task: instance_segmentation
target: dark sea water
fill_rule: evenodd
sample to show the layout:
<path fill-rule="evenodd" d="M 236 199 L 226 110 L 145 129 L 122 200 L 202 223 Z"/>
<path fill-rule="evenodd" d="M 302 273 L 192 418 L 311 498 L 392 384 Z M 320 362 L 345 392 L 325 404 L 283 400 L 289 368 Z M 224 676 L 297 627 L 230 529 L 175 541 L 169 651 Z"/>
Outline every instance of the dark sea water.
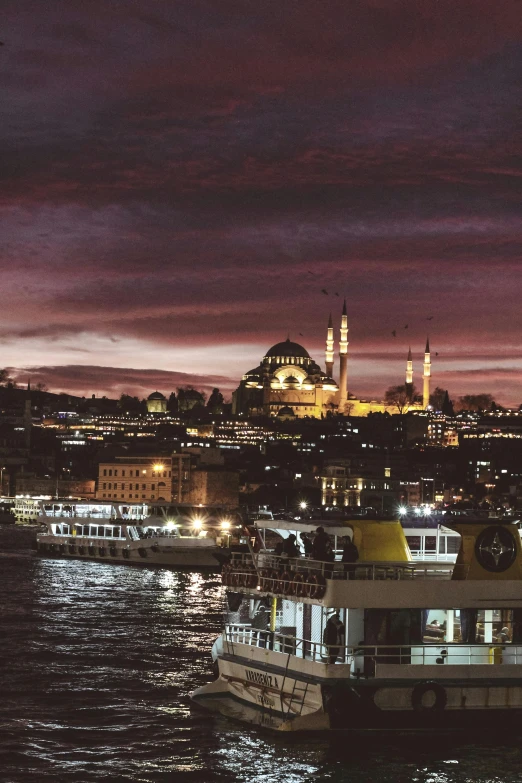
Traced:
<path fill-rule="evenodd" d="M 0 552 L 0 783 L 98 782 L 119 783 L 200 782 L 284 783 L 356 781 L 362 783 L 441 783 L 522 781 L 522 728 L 508 737 L 489 732 L 480 736 L 348 735 L 300 737 L 263 733 L 193 707 L 188 693 L 212 679 L 209 650 L 222 625 L 222 588 L 216 576 L 74 561 L 38 559 L 24 550 Z"/>

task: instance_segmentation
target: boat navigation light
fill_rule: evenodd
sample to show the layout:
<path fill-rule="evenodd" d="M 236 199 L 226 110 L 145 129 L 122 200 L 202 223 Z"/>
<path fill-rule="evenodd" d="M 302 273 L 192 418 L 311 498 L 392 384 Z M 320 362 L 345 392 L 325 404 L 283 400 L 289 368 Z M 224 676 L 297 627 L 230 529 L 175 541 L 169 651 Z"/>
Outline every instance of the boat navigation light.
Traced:
<path fill-rule="evenodd" d="M 308 505 L 306 501 L 301 501 L 299 504 L 299 508 L 304 511 L 307 508 L 307 504 Z"/>
<path fill-rule="evenodd" d="M 168 529 L 172 529 L 177 527 L 177 525 L 174 521 L 170 520 L 168 520 L 166 524 L 166 525 Z"/>
<path fill-rule="evenodd" d="M 202 520 L 199 518 L 195 518 L 192 523 L 194 528 L 194 529 L 199 530 L 202 528 L 202 524 L 203 524 Z"/>
<path fill-rule="evenodd" d="M 221 522 L 221 528 L 223 531 L 227 531 L 230 529 L 231 525 L 230 521 L 226 519 L 223 519 Z"/>
<path fill-rule="evenodd" d="M 404 515 L 407 513 L 407 508 L 404 506 L 400 506 L 398 510 L 399 515 L 403 516 Z"/>
<path fill-rule="evenodd" d="M 424 516 L 430 516 L 431 514 L 431 508 L 428 506 L 427 505 L 424 509 L 423 514 L 424 512 Z"/>

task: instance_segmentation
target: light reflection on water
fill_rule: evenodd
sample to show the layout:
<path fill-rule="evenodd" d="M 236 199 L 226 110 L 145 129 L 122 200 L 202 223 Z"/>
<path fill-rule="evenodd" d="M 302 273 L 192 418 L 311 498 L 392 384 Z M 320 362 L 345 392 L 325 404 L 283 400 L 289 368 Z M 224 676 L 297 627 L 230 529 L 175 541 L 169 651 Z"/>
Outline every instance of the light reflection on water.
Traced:
<path fill-rule="evenodd" d="M 427 736 L 352 735 L 302 737 L 267 734 L 193 707 L 188 693 L 213 678 L 209 652 L 222 623 L 221 586 L 216 576 L 73 561 L 41 560 L 19 555 L 1 559 L 0 650 L 0 752 L 4 783 L 89 783 L 110 777 L 111 783 L 152 783 L 172 781 L 211 783 L 302 783 L 306 781 L 380 783 L 503 783 L 522 782 L 520 738 Z"/>

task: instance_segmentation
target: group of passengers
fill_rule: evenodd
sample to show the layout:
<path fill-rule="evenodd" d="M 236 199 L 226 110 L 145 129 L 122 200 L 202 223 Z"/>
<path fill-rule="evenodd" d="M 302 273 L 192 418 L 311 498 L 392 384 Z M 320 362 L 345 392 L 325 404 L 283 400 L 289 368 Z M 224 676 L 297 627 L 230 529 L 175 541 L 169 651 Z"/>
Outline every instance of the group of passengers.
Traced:
<path fill-rule="evenodd" d="M 291 533 L 287 538 L 277 544 L 274 551 L 276 555 L 289 558 L 297 558 L 302 556 L 303 552 L 305 557 L 322 562 L 334 562 L 335 554 L 330 537 L 325 531 L 324 527 L 320 526 L 316 530 L 312 540 L 306 532 L 300 533 L 300 539 L 301 549 L 295 534 Z M 343 547 L 341 561 L 346 564 L 345 570 L 349 572 L 354 569 L 354 565 L 359 559 L 358 548 L 351 537 L 347 536 L 343 538 Z"/>

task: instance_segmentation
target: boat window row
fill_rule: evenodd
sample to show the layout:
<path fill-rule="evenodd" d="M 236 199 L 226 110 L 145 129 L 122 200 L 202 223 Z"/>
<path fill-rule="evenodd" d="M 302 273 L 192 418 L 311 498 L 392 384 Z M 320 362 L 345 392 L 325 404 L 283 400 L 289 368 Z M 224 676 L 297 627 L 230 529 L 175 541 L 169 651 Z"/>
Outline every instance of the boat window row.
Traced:
<path fill-rule="evenodd" d="M 120 526 L 77 525 L 79 524 L 72 525 L 61 523 L 52 525 L 53 532 L 57 535 L 73 535 L 85 537 L 90 537 L 120 539 L 125 537 Z"/>

